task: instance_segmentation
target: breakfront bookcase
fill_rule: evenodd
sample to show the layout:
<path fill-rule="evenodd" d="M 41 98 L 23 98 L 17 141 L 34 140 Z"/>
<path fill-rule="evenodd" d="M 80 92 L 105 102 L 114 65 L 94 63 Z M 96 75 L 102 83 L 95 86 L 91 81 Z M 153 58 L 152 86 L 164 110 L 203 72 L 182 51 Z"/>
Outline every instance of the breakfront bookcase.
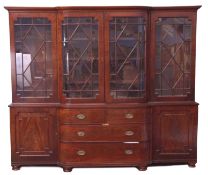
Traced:
<path fill-rule="evenodd" d="M 62 167 L 64 171 L 70 171 L 75 167 L 94 167 L 131 166 L 136 167 L 140 170 L 145 170 L 150 165 L 187 164 L 193 168 L 197 161 L 197 125 L 198 105 L 195 101 L 195 54 L 196 32 L 196 18 L 198 6 L 170 7 L 135 7 L 18 7 L 4 7 L 9 11 L 11 48 L 12 89 L 12 103 L 10 107 L 11 141 L 11 162 L 13 170 L 18 170 L 21 166 L 36 165 L 56 165 Z"/>

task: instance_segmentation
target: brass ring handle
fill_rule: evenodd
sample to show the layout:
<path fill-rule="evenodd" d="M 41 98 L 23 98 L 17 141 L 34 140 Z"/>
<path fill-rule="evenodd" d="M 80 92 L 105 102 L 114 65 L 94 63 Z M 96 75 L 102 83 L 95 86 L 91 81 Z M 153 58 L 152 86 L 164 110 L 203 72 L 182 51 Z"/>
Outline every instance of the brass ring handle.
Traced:
<path fill-rule="evenodd" d="M 134 135 L 134 132 L 132 131 L 126 131 L 125 134 L 126 136 L 130 136 Z"/>
<path fill-rule="evenodd" d="M 125 114 L 125 118 L 127 119 L 131 119 L 134 118 L 134 115 L 130 113 L 126 113 L 128 114 Z"/>
<path fill-rule="evenodd" d="M 78 152 L 77 150 L 77 155 L 82 156 L 83 156 L 87 153 L 83 150 L 79 150 Z"/>
<path fill-rule="evenodd" d="M 86 118 L 87 117 L 83 114 L 79 114 L 75 116 L 77 117 L 76 118 L 80 120 L 82 120 Z"/>
<path fill-rule="evenodd" d="M 125 154 L 128 155 L 132 155 L 133 154 L 133 150 L 125 150 Z"/>
<path fill-rule="evenodd" d="M 78 130 L 77 135 L 81 137 L 85 136 L 85 132 L 83 131 L 79 131 Z"/>

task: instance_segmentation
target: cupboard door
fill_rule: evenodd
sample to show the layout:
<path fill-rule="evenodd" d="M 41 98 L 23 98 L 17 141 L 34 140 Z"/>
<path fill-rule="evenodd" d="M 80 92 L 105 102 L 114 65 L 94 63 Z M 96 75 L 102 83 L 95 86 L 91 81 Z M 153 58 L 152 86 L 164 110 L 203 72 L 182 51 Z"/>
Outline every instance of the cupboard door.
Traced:
<path fill-rule="evenodd" d="M 103 33 L 102 14 L 89 12 L 87 13 L 75 13 L 65 13 L 59 15 L 59 37 L 60 49 L 61 53 L 60 54 L 62 59 L 60 63 L 62 77 L 61 90 L 62 88 L 61 96 L 63 97 L 63 101 L 76 102 L 89 102 L 104 101 L 104 78 L 103 51 Z"/>
<path fill-rule="evenodd" d="M 57 91 L 56 58 L 56 26 L 55 15 L 45 13 L 41 14 L 35 13 L 28 14 L 20 13 L 14 13 L 10 15 L 11 20 L 11 37 L 12 63 L 13 95 L 13 102 L 51 102 L 55 101 L 57 95 Z"/>
<path fill-rule="evenodd" d="M 146 93 L 146 65 L 146 37 L 147 21 L 146 12 L 140 12 L 142 13 L 134 12 L 113 12 L 109 12 L 106 16 L 106 22 L 105 20 L 106 28 L 105 27 L 106 35 L 106 42 L 105 40 L 106 46 L 106 70 L 106 97 L 108 101 L 116 101 L 120 102 L 125 101 L 141 101 L 145 99 Z"/>
<path fill-rule="evenodd" d="M 56 113 L 56 109 L 40 108 L 36 107 L 32 108 L 15 108 L 11 107 L 11 128 L 12 162 L 17 163 L 20 162 L 24 162 L 24 164 L 30 163 L 39 164 L 55 163 L 57 154 L 57 136 Z"/>
<path fill-rule="evenodd" d="M 162 107 L 155 107 L 153 110 L 153 123 L 152 121 L 153 127 L 153 160 L 156 162 L 170 161 L 174 161 L 178 160 L 179 162 L 188 159 L 196 159 L 196 153 L 197 121 L 197 106 L 180 106 L 182 107 L 177 106 L 173 107 L 164 106 Z"/>
<path fill-rule="evenodd" d="M 194 84 L 195 52 L 195 17 L 192 12 L 190 13 L 186 12 L 186 13 L 181 12 L 175 13 L 154 12 L 152 16 L 151 26 L 152 26 L 151 36 L 152 42 L 152 79 L 152 95 L 154 99 L 167 100 L 167 99 L 172 100 L 194 100 Z"/>

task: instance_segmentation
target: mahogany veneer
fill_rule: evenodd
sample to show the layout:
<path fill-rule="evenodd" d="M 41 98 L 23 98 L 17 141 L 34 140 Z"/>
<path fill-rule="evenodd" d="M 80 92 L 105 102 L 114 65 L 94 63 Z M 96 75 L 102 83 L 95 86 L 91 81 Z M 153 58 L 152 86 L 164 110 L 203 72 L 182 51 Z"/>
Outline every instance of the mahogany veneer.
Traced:
<path fill-rule="evenodd" d="M 18 170 L 21 166 L 32 165 L 54 165 L 63 167 L 64 171 L 69 172 L 75 167 L 92 167 L 133 166 L 145 171 L 149 165 L 173 164 L 187 164 L 193 168 L 197 161 L 197 135 L 198 105 L 195 101 L 195 54 L 196 32 L 196 18 L 197 10 L 201 6 L 173 7 L 134 7 L 4 7 L 9 11 L 10 23 L 12 80 L 12 103 L 10 107 L 11 147 L 11 162 L 13 170 Z"/>

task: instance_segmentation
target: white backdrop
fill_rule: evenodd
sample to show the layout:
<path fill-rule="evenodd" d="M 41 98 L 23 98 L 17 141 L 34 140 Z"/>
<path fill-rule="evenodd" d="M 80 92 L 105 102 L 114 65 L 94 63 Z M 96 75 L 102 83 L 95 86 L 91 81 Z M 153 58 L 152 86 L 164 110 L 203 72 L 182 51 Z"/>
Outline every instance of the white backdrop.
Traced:
<path fill-rule="evenodd" d="M 125 174 L 134 175 L 138 174 L 151 175 L 185 175 L 206 175 L 208 172 L 208 102 L 208 30 L 208 0 L 174 0 L 176 1 L 168 0 L 0 0 L 0 175 L 35 175 L 39 174 L 62 175 L 60 174 L 67 175 L 58 167 L 22 167 L 20 171 L 12 171 L 10 164 L 10 144 L 9 121 L 9 110 L 8 106 L 11 102 L 11 89 L 10 66 L 9 27 L 8 14 L 4 7 L 5 6 L 79 6 L 92 6 L 90 5 L 99 6 L 107 5 L 111 6 L 114 5 L 161 6 L 190 5 L 202 5 L 202 8 L 198 10 L 197 33 L 196 72 L 196 101 L 200 103 L 199 110 L 198 139 L 198 162 L 195 168 L 190 168 L 186 165 L 157 167 L 149 167 L 147 171 L 141 172 L 134 168 L 75 168 L 71 173 L 71 175 L 115 175 L 127 175 Z"/>

